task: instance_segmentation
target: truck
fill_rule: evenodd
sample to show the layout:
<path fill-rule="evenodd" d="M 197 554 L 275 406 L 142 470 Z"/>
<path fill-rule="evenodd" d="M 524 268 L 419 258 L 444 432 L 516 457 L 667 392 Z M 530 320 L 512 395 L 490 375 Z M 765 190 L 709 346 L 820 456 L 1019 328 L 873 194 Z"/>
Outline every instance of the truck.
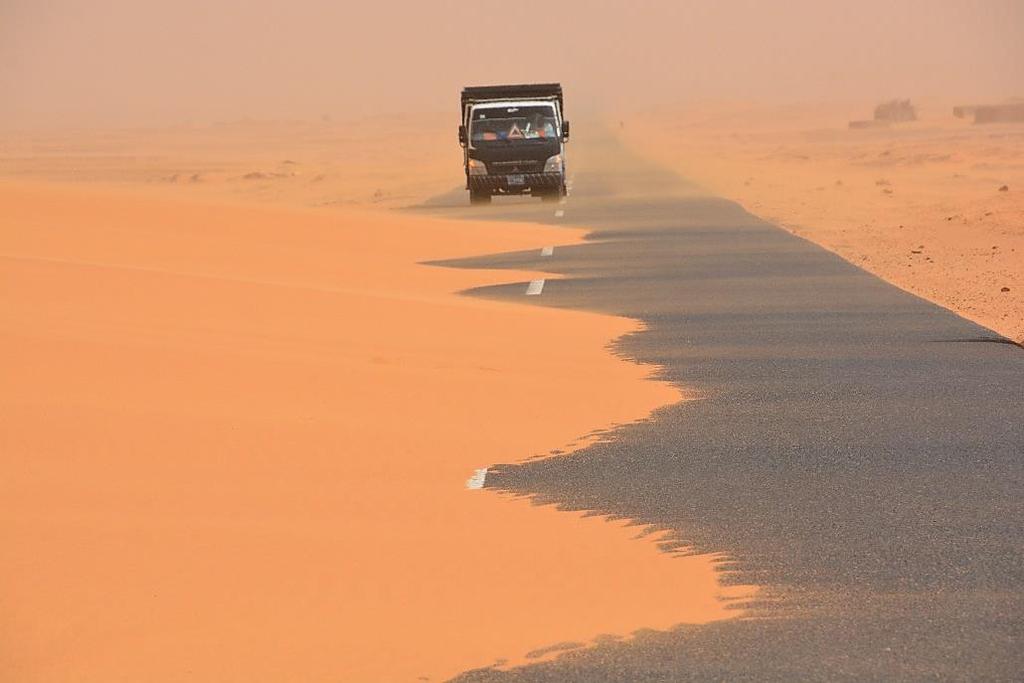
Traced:
<path fill-rule="evenodd" d="M 556 201 L 566 194 L 566 171 L 565 146 L 569 138 L 569 122 L 565 120 L 562 86 L 556 83 L 464 87 L 461 93 L 461 121 L 458 131 L 459 142 L 463 149 L 466 184 L 471 204 L 487 204 L 494 195 L 530 195 L 546 201 Z"/>

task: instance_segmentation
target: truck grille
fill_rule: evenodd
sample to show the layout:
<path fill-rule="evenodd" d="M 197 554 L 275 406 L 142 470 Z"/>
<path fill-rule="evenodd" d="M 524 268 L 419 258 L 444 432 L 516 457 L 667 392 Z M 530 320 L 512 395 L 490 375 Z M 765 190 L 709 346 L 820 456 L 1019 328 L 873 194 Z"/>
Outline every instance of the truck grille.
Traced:
<path fill-rule="evenodd" d="M 511 161 L 502 161 L 486 162 L 488 173 L 501 175 L 512 174 L 538 173 L 543 171 L 544 162 L 536 160 L 515 160 Z"/>
<path fill-rule="evenodd" d="M 554 190 L 560 188 L 563 180 L 560 173 L 529 173 L 523 175 L 523 185 L 510 186 L 507 181 L 507 175 L 495 174 L 467 176 L 467 187 L 474 190 L 484 190 L 488 191 L 518 194 L 530 190 Z"/>

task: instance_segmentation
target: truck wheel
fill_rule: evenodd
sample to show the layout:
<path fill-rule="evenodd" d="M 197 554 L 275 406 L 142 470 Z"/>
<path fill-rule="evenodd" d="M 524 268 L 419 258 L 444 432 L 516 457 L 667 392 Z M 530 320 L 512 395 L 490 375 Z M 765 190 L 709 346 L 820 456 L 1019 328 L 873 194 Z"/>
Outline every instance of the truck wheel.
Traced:
<path fill-rule="evenodd" d="M 470 190 L 470 202 L 472 205 L 483 204 L 487 204 L 491 203 L 491 194 L 488 192 L 481 192 Z"/>

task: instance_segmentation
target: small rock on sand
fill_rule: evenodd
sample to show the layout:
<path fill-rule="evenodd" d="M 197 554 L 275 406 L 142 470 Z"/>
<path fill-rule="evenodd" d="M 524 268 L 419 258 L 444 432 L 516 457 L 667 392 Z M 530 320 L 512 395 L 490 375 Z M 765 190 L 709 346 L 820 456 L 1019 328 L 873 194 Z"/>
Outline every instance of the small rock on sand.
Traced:
<path fill-rule="evenodd" d="M 1008 192 L 1009 188 L 1008 189 L 1008 185 L 1004 185 L 1000 187 L 998 191 L 1003 192 Z"/>

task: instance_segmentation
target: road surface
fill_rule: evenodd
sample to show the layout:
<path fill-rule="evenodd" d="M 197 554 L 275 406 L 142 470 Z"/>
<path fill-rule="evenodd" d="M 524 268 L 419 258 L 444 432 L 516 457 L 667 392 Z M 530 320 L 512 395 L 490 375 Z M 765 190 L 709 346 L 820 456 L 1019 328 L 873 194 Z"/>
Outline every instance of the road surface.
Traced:
<path fill-rule="evenodd" d="M 611 313 L 641 320 L 646 331 L 618 340 L 614 352 L 657 368 L 657 374 L 702 398 L 662 408 L 647 422 L 617 428 L 605 440 L 563 457 L 490 467 L 485 487 L 668 529 L 678 545 L 729 555 L 722 580 L 764 587 L 747 618 L 644 634 L 512 671 L 466 671 L 461 681 L 779 680 L 1020 679 L 1024 674 L 1024 554 L 1024 350 L 980 326 L 886 283 L 826 251 L 629 154 L 600 130 L 587 140 L 580 125 L 572 151 L 573 190 L 566 203 L 557 206 L 523 199 L 496 200 L 490 207 L 468 209 L 462 190 L 433 200 L 419 210 L 447 215 L 561 223 L 592 228 L 588 243 L 440 263 L 450 267 L 527 269 L 551 272 L 554 278 L 471 290 L 468 295 Z M 490 609 L 502 609 L 502 593 L 496 590 Z"/>

